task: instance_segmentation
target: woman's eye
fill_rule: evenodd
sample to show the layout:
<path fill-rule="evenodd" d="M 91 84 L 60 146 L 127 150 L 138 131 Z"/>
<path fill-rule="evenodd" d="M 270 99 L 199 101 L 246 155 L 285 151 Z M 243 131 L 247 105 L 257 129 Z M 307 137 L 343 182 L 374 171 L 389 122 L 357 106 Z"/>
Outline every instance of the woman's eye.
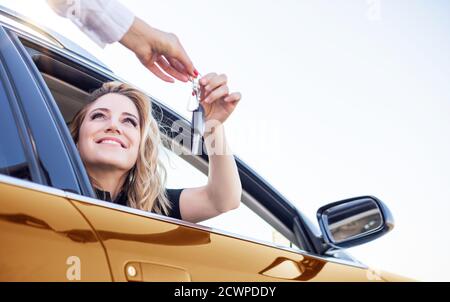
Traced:
<path fill-rule="evenodd" d="M 105 115 L 101 113 L 94 113 L 91 117 L 92 121 L 93 120 L 99 117 L 103 117 Z"/>
<path fill-rule="evenodd" d="M 126 118 L 125 121 L 126 122 L 131 123 L 135 128 L 137 125 L 136 121 L 134 121 L 134 120 L 130 118 Z"/>

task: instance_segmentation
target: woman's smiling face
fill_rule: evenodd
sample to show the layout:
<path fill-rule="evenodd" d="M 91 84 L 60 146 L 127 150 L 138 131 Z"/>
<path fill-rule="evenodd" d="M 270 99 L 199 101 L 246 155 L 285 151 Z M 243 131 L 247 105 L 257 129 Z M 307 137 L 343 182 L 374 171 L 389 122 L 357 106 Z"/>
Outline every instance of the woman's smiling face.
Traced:
<path fill-rule="evenodd" d="M 140 131 L 139 113 L 133 101 L 127 97 L 119 94 L 109 93 L 99 98 L 89 106 L 85 117 L 80 127 L 78 144 L 77 145 L 82 159 L 87 168 L 116 169 L 126 171 L 130 170 L 135 165 L 137 158 L 141 136 Z"/>

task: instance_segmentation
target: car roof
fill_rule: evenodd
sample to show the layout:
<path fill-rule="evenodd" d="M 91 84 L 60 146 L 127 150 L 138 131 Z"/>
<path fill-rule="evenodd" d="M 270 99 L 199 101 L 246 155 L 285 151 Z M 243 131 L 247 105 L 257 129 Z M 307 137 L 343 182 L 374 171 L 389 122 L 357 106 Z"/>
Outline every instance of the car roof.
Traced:
<path fill-rule="evenodd" d="M 96 65 L 110 72 L 111 71 L 104 63 L 80 46 L 74 42 L 53 30 L 50 29 L 11 9 L 4 6 L 0 5 L 0 24 L 5 24 L 20 32 L 30 35 L 39 40 L 44 40 L 56 47 L 63 49 L 83 58 L 91 63 Z"/>

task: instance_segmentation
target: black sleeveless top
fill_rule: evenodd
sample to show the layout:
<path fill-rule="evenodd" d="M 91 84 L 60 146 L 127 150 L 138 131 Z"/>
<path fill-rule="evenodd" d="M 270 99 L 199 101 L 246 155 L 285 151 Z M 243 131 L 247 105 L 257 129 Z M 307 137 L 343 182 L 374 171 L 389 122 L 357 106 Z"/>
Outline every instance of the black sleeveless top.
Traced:
<path fill-rule="evenodd" d="M 179 202 L 181 193 L 183 189 L 166 189 L 167 197 L 171 204 L 171 209 L 169 209 L 169 214 L 166 216 L 182 220 L 181 216 Z M 111 198 L 110 192 L 106 191 L 103 191 L 99 189 L 94 187 L 94 191 L 95 191 L 98 198 L 105 201 L 111 202 L 125 206 L 128 206 L 127 201 L 127 195 L 125 190 L 121 191 L 113 201 Z"/>

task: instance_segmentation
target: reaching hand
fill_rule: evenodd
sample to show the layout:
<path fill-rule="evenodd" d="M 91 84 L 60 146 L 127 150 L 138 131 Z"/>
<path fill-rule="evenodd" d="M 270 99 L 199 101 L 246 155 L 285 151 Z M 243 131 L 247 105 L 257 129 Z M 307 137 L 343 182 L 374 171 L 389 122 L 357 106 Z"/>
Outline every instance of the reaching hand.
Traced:
<path fill-rule="evenodd" d="M 177 37 L 173 34 L 164 32 L 150 26 L 140 19 L 136 17 L 132 26 L 120 41 L 125 46 L 134 52 L 144 66 L 150 70 L 154 74 L 161 79 L 167 82 L 174 82 L 174 78 L 184 82 L 188 81 L 190 76 L 197 78 L 198 74 L 191 61 Z M 167 73 L 166 75 L 163 71 Z"/>

